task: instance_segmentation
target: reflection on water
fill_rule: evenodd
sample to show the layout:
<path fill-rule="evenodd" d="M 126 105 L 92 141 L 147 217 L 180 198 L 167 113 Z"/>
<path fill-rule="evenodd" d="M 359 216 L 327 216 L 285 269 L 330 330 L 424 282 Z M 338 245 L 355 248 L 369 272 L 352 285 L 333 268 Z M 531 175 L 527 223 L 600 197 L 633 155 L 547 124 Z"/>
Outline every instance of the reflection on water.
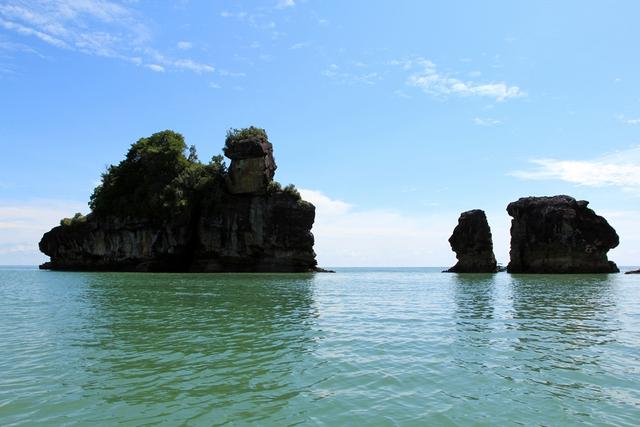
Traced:
<path fill-rule="evenodd" d="M 0 270 L 0 425 L 9 425 L 265 425 L 577 425 L 636 425 L 640 400 L 640 276 L 562 276 L 491 274 L 442 274 L 428 269 L 348 270 L 328 275 L 205 275 L 108 273 L 73 273 Z"/>
<path fill-rule="evenodd" d="M 317 315 L 313 302 L 312 275 L 155 275 L 151 277 L 133 274 L 117 275 L 92 274 L 88 278 L 87 298 L 95 308 L 91 329 L 95 332 L 95 345 L 100 351 L 91 354 L 88 368 L 92 382 L 86 385 L 87 389 L 102 393 L 107 404 L 117 404 L 122 401 L 127 404 L 165 403 L 156 415 L 161 416 L 163 411 L 184 409 L 185 400 L 198 407 L 202 416 L 212 415 L 215 410 L 220 421 L 226 420 L 225 411 L 239 404 L 250 402 L 263 402 L 257 407 L 245 409 L 244 419 L 256 421 L 280 410 L 298 390 L 289 387 L 292 378 L 303 374 L 305 354 L 310 352 L 319 336 L 312 327 Z"/>
<path fill-rule="evenodd" d="M 481 346 L 490 344 L 490 338 L 491 320 L 494 316 L 494 300 L 495 274 L 454 274 L 453 276 L 455 283 L 454 298 L 456 310 L 455 317 L 458 330 L 457 337 L 467 342 L 472 346 Z"/>

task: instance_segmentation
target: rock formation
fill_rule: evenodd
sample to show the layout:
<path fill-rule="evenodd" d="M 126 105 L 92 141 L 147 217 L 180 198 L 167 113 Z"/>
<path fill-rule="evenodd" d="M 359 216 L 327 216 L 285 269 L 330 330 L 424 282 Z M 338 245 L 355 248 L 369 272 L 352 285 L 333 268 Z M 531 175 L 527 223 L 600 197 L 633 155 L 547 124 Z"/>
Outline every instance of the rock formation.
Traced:
<path fill-rule="evenodd" d="M 276 167 L 270 143 L 265 138 L 237 138 L 226 146 L 225 152 L 232 160 L 229 174 L 219 158 L 207 166 L 198 161 L 187 158 L 179 151 L 185 148 L 181 135 L 166 131 L 135 143 L 121 165 L 111 167 L 92 197 L 93 212 L 85 217 L 79 216 L 61 221 L 61 225 L 44 234 L 39 244 L 41 251 L 52 258 L 40 268 L 60 270 L 237 272 L 294 272 L 317 271 L 314 249 L 314 237 L 310 231 L 315 217 L 315 206 L 302 200 L 294 186 L 283 188 L 272 180 Z M 134 176 L 140 162 L 147 161 L 143 172 L 148 174 L 155 156 L 170 143 L 177 144 L 178 160 L 162 158 L 160 171 L 167 171 L 166 162 L 178 165 L 176 176 L 159 177 L 149 180 L 151 186 L 164 179 L 168 184 L 155 193 L 134 182 L 123 183 L 122 176 Z M 139 203 L 125 198 L 139 194 Z"/>
<path fill-rule="evenodd" d="M 626 271 L 625 274 L 640 274 L 640 269 L 636 269 L 638 270 L 634 270 Z"/>
<path fill-rule="evenodd" d="M 593 210 L 587 208 L 588 201 L 577 201 L 570 196 L 560 195 L 551 197 L 527 197 L 508 204 L 507 211 L 512 218 L 510 261 L 508 268 L 509 273 L 610 273 L 619 271 L 616 265 L 607 259 L 607 251 L 619 245 L 619 238 L 615 231 L 604 218 L 595 214 Z"/>
<path fill-rule="evenodd" d="M 464 212 L 459 217 L 458 224 L 455 228 L 449 242 L 458 260 L 455 266 L 451 267 L 447 272 L 465 273 L 493 273 L 497 272 L 497 265 L 493 250 L 492 237 L 489 225 L 484 211 L 476 209 Z"/>
<path fill-rule="evenodd" d="M 277 167 L 273 155 L 273 151 L 272 144 L 268 142 L 265 136 L 260 135 L 250 137 L 227 145 L 224 150 L 224 155 L 231 159 L 230 171 L 228 177 L 229 189 L 232 194 L 252 193 L 256 194 L 265 192 L 268 184 L 273 179 L 275 171 Z"/>

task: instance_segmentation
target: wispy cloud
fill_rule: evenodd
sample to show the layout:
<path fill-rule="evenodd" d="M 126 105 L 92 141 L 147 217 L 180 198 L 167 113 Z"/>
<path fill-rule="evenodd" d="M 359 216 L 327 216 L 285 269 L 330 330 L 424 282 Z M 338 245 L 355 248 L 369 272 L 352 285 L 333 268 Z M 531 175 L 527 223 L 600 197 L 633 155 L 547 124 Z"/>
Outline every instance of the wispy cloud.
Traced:
<path fill-rule="evenodd" d="M 179 69 L 189 70 L 198 73 L 212 72 L 216 69 L 210 65 L 197 62 L 190 59 L 180 59 L 172 62 L 171 64 L 175 67 Z"/>
<path fill-rule="evenodd" d="M 213 66 L 187 58 L 168 58 L 151 48 L 151 32 L 140 16 L 130 6 L 131 2 L 123 3 L 107 0 L 36 0 L 29 2 L 10 0 L 0 5 L 0 27 L 20 35 L 34 38 L 51 46 L 92 55 L 123 60 L 138 65 L 144 66 L 154 71 L 159 71 L 158 67 L 187 70 L 198 72 L 209 72 L 213 70 Z"/>
<path fill-rule="evenodd" d="M 276 5 L 277 8 L 286 8 L 295 6 L 295 0 L 278 0 L 277 4 Z"/>
<path fill-rule="evenodd" d="M 304 42 L 300 42 L 294 44 L 289 47 L 290 50 L 296 50 L 304 48 L 309 46 L 309 43 Z"/>
<path fill-rule="evenodd" d="M 621 114 L 617 116 L 618 120 L 623 123 L 629 125 L 639 125 L 640 123 L 640 118 L 636 117 L 632 118 L 624 117 L 626 116 Z"/>
<path fill-rule="evenodd" d="M 331 64 L 321 73 L 325 76 L 341 84 L 361 84 L 372 85 L 383 79 L 380 73 L 374 71 L 370 72 L 354 71 L 342 68 L 336 64 Z"/>
<path fill-rule="evenodd" d="M 494 126 L 502 124 L 502 121 L 497 119 L 487 117 L 483 118 L 479 117 L 476 117 L 472 119 L 472 120 L 474 124 L 487 127 Z"/>
<path fill-rule="evenodd" d="M 517 86 L 508 84 L 503 82 L 479 82 L 468 80 L 464 81 L 450 74 L 439 71 L 434 63 L 424 58 L 416 58 L 411 60 L 399 61 L 392 61 L 391 65 L 400 65 L 406 70 L 410 70 L 411 73 L 407 80 L 408 85 L 417 87 L 421 89 L 426 93 L 435 96 L 444 97 L 453 95 L 467 97 L 471 96 L 492 98 L 498 101 L 504 101 L 512 98 L 516 98 L 526 96 L 526 92 Z"/>
<path fill-rule="evenodd" d="M 626 150 L 613 152 L 592 160 L 569 160 L 547 159 L 536 159 L 529 161 L 537 167 L 530 170 L 514 171 L 509 174 L 522 179 L 535 180 L 559 180 L 582 186 L 595 187 L 618 187 L 636 193 L 640 193 L 640 145 Z"/>
<path fill-rule="evenodd" d="M 190 42 L 186 41 L 179 41 L 176 46 L 178 47 L 178 49 L 184 50 L 188 50 L 192 48 L 193 46 L 194 45 Z"/>
<path fill-rule="evenodd" d="M 233 12 L 225 10 L 220 13 L 221 17 L 230 19 L 234 19 L 247 24 L 252 28 L 270 33 L 273 39 L 280 36 L 279 32 L 275 30 L 277 26 L 272 17 L 272 11 L 265 9 L 261 9 L 261 11 L 257 12 L 237 11 Z"/>
<path fill-rule="evenodd" d="M 217 73 L 224 77 L 245 77 L 246 75 L 246 73 L 242 72 L 235 72 L 224 69 L 222 69 Z"/>
<path fill-rule="evenodd" d="M 165 72 L 165 68 L 163 66 L 156 64 L 146 64 L 145 67 L 157 72 Z"/>

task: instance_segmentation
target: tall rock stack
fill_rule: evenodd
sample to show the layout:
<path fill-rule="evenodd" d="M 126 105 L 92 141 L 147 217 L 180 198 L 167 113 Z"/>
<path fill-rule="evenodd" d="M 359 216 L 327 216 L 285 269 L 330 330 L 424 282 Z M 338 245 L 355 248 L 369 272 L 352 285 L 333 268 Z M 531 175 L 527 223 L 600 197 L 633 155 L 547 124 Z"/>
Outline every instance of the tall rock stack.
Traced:
<path fill-rule="evenodd" d="M 476 209 L 464 212 L 459 217 L 458 224 L 455 228 L 449 242 L 458 260 L 455 266 L 451 267 L 447 272 L 463 273 L 493 273 L 497 271 L 497 265 L 493 250 L 492 237 L 489 225 L 484 211 Z"/>
<path fill-rule="evenodd" d="M 273 179 L 275 171 L 277 167 L 273 155 L 273 148 L 271 143 L 263 136 L 252 136 L 245 139 L 239 140 L 227 145 L 224 149 L 224 153 L 231 161 L 228 178 L 229 190 L 232 194 L 236 194 L 253 193 L 253 194 L 264 193 L 268 184 Z"/>
<path fill-rule="evenodd" d="M 619 271 L 615 263 L 607 259 L 607 252 L 619 244 L 619 236 L 606 220 L 587 207 L 588 201 L 577 201 L 570 196 L 560 195 L 551 197 L 527 197 L 508 204 L 507 211 L 512 218 L 510 261 L 507 270 L 511 273 L 611 273 Z"/>

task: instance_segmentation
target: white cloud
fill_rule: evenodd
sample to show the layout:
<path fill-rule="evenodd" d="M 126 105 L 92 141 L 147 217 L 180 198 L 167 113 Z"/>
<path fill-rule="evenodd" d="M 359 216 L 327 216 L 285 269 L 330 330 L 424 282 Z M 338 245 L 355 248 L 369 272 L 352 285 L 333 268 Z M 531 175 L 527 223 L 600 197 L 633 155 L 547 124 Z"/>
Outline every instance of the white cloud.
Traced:
<path fill-rule="evenodd" d="M 412 97 L 403 91 L 398 89 L 393 92 L 393 95 L 396 97 L 406 99 L 411 99 Z"/>
<path fill-rule="evenodd" d="M 135 10 L 120 3 L 108 0 L 43 0 L 28 2 L 9 0 L 0 6 L 0 27 L 21 35 L 35 38 L 54 47 L 80 52 L 86 54 L 122 60 L 145 67 L 154 71 L 159 71 L 158 67 L 190 70 L 198 73 L 213 71 L 213 66 L 190 59 L 171 59 L 165 57 L 150 47 L 151 32 Z M 187 42 L 179 42 L 178 47 L 185 48 Z"/>
<path fill-rule="evenodd" d="M 494 126 L 502 124 L 502 121 L 496 119 L 490 118 L 484 118 L 476 117 L 474 118 L 473 119 L 473 123 L 480 126 L 484 126 L 486 127 L 490 126 Z"/>
<path fill-rule="evenodd" d="M 210 65 L 197 62 L 190 59 L 181 59 L 172 62 L 173 66 L 179 69 L 189 70 L 198 73 L 203 73 L 214 72 L 215 68 Z"/>
<path fill-rule="evenodd" d="M 38 243 L 44 233 L 53 227 L 59 225 L 59 221 L 63 218 L 73 216 L 76 211 L 86 213 L 88 209 L 86 204 L 74 201 L 46 200 L 38 200 L 23 202 L 0 202 L 0 265 L 15 264 L 39 264 L 47 259 L 38 249 Z"/>
<path fill-rule="evenodd" d="M 640 118 L 637 118 L 633 119 L 626 119 L 625 118 L 624 123 L 632 125 L 635 125 L 640 124 Z"/>
<path fill-rule="evenodd" d="M 411 74 L 407 80 L 407 84 L 421 88 L 425 93 L 436 96 L 446 96 L 450 95 L 488 97 L 500 101 L 504 101 L 508 99 L 526 96 L 526 93 L 517 86 L 507 84 L 503 82 L 497 82 L 480 83 L 472 81 L 464 81 L 445 73 L 439 72 L 435 64 L 428 60 L 421 58 L 411 60 L 391 62 L 395 65 L 400 65 L 407 70 L 419 69 Z"/>
<path fill-rule="evenodd" d="M 313 227 L 315 239 L 315 248 L 320 266 L 401 266 L 450 265 L 455 259 L 455 255 L 450 250 L 447 239 L 457 220 L 457 215 L 427 215 L 418 217 L 391 210 L 363 210 L 343 201 L 332 199 L 317 190 L 300 189 L 301 196 L 316 206 L 316 220 Z"/>
<path fill-rule="evenodd" d="M 242 72 L 234 72 L 224 69 L 222 69 L 218 71 L 220 75 L 226 77 L 245 77 L 246 75 L 246 73 Z"/>
<path fill-rule="evenodd" d="M 295 6 L 295 0 L 278 0 L 276 7 L 279 8 L 286 8 Z"/>
<path fill-rule="evenodd" d="M 510 175 L 529 180 L 559 180 L 583 186 L 594 187 L 604 187 L 608 186 L 619 187 L 631 192 L 640 192 L 640 145 L 629 149 L 611 153 L 592 160 L 568 160 L 546 159 L 535 159 L 530 162 L 537 166 L 534 170 L 517 171 L 511 172 Z"/>
<path fill-rule="evenodd" d="M 188 50 L 192 48 L 193 46 L 194 45 L 190 42 L 186 41 L 181 41 L 177 43 L 177 47 L 182 50 Z"/>
<path fill-rule="evenodd" d="M 304 48 L 310 45 L 307 43 L 299 42 L 301 43 L 296 43 L 290 46 L 289 49 L 292 50 L 296 50 Z"/>
<path fill-rule="evenodd" d="M 325 76 L 341 84 L 363 84 L 372 85 L 382 80 L 382 76 L 377 72 L 368 72 L 344 70 L 337 65 L 332 63 L 321 73 Z M 357 67 L 359 70 L 363 67 Z"/>
<path fill-rule="evenodd" d="M 245 12 L 241 11 L 242 12 L 236 12 L 222 11 L 220 14 L 221 17 L 226 18 L 234 18 L 242 20 L 248 16 L 249 15 Z"/>
<path fill-rule="evenodd" d="M 165 68 L 163 66 L 156 64 L 147 64 L 146 67 L 154 71 L 159 72 L 165 72 Z"/>

